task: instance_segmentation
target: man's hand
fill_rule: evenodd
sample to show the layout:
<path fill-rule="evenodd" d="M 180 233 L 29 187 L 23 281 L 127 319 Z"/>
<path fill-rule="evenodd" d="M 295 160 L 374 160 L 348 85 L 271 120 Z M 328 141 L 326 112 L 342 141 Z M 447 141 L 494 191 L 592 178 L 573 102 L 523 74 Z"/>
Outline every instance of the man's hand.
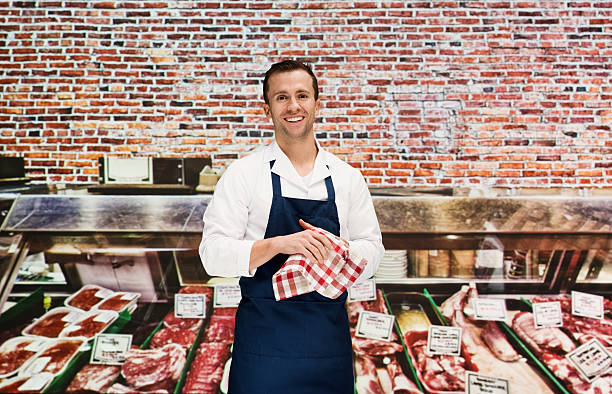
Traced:
<path fill-rule="evenodd" d="M 316 228 L 315 227 L 306 222 L 301 219 L 299 219 L 299 224 L 305 229 L 311 230 Z M 343 242 L 347 248 L 349 248 L 349 244 L 347 241 L 340 237 L 336 236 L 336 240 L 337 239 Z M 331 248 L 330 246 L 328 249 Z"/>
<path fill-rule="evenodd" d="M 333 248 L 333 245 L 326 236 L 316 231 L 309 231 L 315 227 L 299 218 L 299 224 L 306 230 L 296 233 L 279 237 L 279 253 L 291 255 L 294 254 L 300 254 L 306 257 L 312 261 L 316 261 L 319 263 L 325 263 L 329 254 L 329 250 Z"/>
<path fill-rule="evenodd" d="M 310 231 L 316 227 L 299 218 L 299 224 L 306 230 L 285 236 L 279 236 L 256 241 L 253 245 L 251 251 L 249 267 L 251 271 L 260 266 L 279 253 L 290 255 L 295 254 L 300 254 L 311 260 L 323 264 L 327 260 L 329 253 L 333 246 L 330 240 L 325 236 L 316 231 Z M 348 242 L 338 237 L 337 238 L 343 241 L 348 248 Z"/>

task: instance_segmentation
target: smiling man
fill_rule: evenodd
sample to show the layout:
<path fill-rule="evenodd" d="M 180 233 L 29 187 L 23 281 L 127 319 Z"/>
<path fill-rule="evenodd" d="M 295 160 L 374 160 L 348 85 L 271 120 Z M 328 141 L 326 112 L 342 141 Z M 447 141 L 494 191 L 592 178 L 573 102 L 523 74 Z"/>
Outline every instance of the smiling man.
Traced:
<path fill-rule="evenodd" d="M 200 255 L 206 270 L 211 276 L 240 277 L 242 299 L 238 308 L 229 385 L 230 394 L 252 393 L 281 394 L 307 393 L 334 394 L 353 393 L 352 349 L 345 305 L 347 293 L 333 300 L 313 291 L 277 302 L 273 293 L 272 277 L 281 267 L 289 255 L 300 254 L 323 265 L 332 243 L 324 236 L 309 229 L 313 226 L 323 229 L 342 239 L 352 251 L 369 261 L 358 280 L 372 277 L 384 252 L 379 226 L 367 186 L 360 172 L 320 147 L 314 136 L 313 126 L 320 107 L 317 79 L 309 66 L 296 61 L 288 60 L 272 65 L 265 76 L 263 86 L 264 112 L 274 125 L 275 142 L 235 162 L 227 169 L 217 185 L 213 198 L 205 213 L 203 237 L 200 247 Z"/>

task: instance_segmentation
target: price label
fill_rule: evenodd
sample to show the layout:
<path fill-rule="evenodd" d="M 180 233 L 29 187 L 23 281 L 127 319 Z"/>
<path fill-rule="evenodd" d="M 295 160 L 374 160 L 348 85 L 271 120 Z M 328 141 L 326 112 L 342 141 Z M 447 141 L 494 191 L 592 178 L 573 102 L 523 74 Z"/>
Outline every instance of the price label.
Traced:
<path fill-rule="evenodd" d="M 534 317 L 534 323 L 536 328 L 557 327 L 561 327 L 563 324 L 561 304 L 557 301 L 550 302 L 541 302 L 533 303 L 532 306 Z"/>
<path fill-rule="evenodd" d="M 175 317 L 182 318 L 205 318 L 206 310 L 206 302 L 204 294 L 199 294 L 177 293 L 175 296 Z"/>
<path fill-rule="evenodd" d="M 592 339 L 592 340 L 582 345 L 573 351 L 567 354 L 566 356 L 576 367 L 585 378 L 590 382 L 609 369 L 612 365 L 612 356 L 600 342 L 596 339 Z"/>
<path fill-rule="evenodd" d="M 466 371 L 466 393 L 471 394 L 507 394 L 510 392 L 509 387 L 509 381 L 505 379 L 482 375 L 471 371 Z"/>
<path fill-rule="evenodd" d="M 480 298 L 476 298 L 471 302 L 473 302 L 474 314 L 475 319 L 480 320 L 484 320 L 505 321 L 507 316 L 507 312 L 505 303 L 505 299 Z"/>
<path fill-rule="evenodd" d="M 579 316 L 592 318 L 603 319 L 604 313 L 603 300 L 602 296 L 585 293 L 574 291 L 571 292 L 572 302 L 572 314 Z"/>
<path fill-rule="evenodd" d="M 456 356 L 460 355 L 462 330 L 460 327 L 433 325 L 429 327 L 427 342 L 427 352 L 431 354 L 452 355 Z"/>
<path fill-rule="evenodd" d="M 368 311 L 362 311 L 359 315 L 355 336 L 360 337 L 364 337 L 374 339 L 390 341 L 391 339 L 395 315 L 377 313 Z"/>
<path fill-rule="evenodd" d="M 99 334 L 95 336 L 93 347 L 93 350 L 91 354 L 90 362 L 96 364 L 121 365 L 125 360 L 132 342 L 132 335 L 124 334 Z"/>
<path fill-rule="evenodd" d="M 233 285 L 219 284 L 214 287 L 214 300 L 213 307 L 237 307 L 239 304 L 242 298 L 240 286 L 238 285 Z"/>
<path fill-rule="evenodd" d="M 39 374 L 37 373 L 43 372 L 48 363 L 51 361 L 51 357 L 47 356 L 45 356 L 37 358 L 28 365 L 26 369 L 27 370 L 27 374 L 32 375 Z"/>
<path fill-rule="evenodd" d="M 348 302 L 367 301 L 377 300 L 376 283 L 374 279 L 369 279 L 359 283 L 352 286 L 348 288 Z"/>
<path fill-rule="evenodd" d="M 32 376 L 21 385 L 18 389 L 19 392 L 37 392 L 42 390 L 51 380 L 55 376 L 51 373 L 46 372 L 44 373 L 40 373 Z"/>

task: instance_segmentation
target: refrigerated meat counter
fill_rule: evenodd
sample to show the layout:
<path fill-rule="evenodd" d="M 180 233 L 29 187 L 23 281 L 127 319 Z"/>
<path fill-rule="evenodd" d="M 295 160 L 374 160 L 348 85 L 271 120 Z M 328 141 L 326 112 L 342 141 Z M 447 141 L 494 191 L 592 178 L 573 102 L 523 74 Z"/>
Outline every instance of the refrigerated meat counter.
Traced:
<path fill-rule="evenodd" d="M 499 197 L 493 198 L 428 196 L 373 196 L 374 203 L 387 251 L 374 278 L 387 303 L 386 313 L 395 314 L 397 341 L 401 346 L 413 345 L 417 337 L 406 335 L 405 321 L 420 321 L 413 309 L 426 310 L 431 325 L 455 324 L 451 319 L 443 319 L 442 306 L 453 294 L 460 294 L 467 286 L 480 296 L 505 299 L 512 316 L 526 311 L 533 297 L 558 297 L 576 291 L 610 298 L 612 275 L 612 197 Z M 94 285 L 113 291 L 139 294 L 137 306 L 124 330 L 136 330 L 144 343 L 173 308 L 175 295 L 188 286 L 236 285 L 236 280 L 209 277 L 203 269 L 197 251 L 201 236 L 203 214 L 210 199 L 210 195 L 178 196 L 19 195 L 15 200 L 0 230 L 5 252 L 0 262 L 5 267 L 0 301 L 17 302 L 41 288 L 54 307 L 63 306 L 64 300 L 85 286 Z M 526 365 L 551 392 L 562 392 L 568 388 L 545 365 L 538 367 L 537 355 L 527 347 L 518 353 Z M 374 368 L 384 390 L 391 390 L 391 369 L 384 365 L 385 356 L 374 363 L 365 363 L 360 356 L 356 371 Z M 419 347 L 409 347 L 402 358 L 401 367 L 405 375 L 417 382 L 422 371 L 407 361 L 418 354 L 408 352 Z M 468 320 L 478 337 L 484 329 L 481 323 Z M 510 344 L 515 348 L 524 344 L 517 335 Z M 501 323 L 495 324 L 505 336 L 511 335 Z M 436 391 L 421 384 L 420 390 Z M 434 304 L 440 311 L 428 310 Z M 226 348 L 217 351 L 227 355 Z M 513 321 L 508 320 L 510 333 Z M 481 348 L 485 341 L 477 340 Z"/>

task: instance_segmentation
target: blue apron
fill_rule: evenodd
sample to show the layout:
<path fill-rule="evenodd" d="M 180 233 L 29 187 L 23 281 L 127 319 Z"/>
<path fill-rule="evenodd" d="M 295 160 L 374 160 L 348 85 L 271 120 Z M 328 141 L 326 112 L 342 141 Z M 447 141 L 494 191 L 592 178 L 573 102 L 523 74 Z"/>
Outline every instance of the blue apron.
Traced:
<path fill-rule="evenodd" d="M 345 394 L 353 394 L 354 383 L 351 340 L 345 303 L 347 296 L 346 292 L 336 299 L 331 299 L 314 292 L 279 301 L 274 298 L 271 276 L 281 268 L 288 256 L 279 254 L 258 268 L 253 277 L 241 277 L 240 282 L 242 297 L 236 316 L 235 335 L 229 381 L 229 394 Z M 279 175 L 272 173 L 273 196 L 265 238 L 292 234 L 303 230 L 298 222 L 300 218 L 311 224 L 339 236 L 339 224 L 333 184 L 330 176 L 325 179 L 328 197 L 326 201 L 282 197 Z"/>

